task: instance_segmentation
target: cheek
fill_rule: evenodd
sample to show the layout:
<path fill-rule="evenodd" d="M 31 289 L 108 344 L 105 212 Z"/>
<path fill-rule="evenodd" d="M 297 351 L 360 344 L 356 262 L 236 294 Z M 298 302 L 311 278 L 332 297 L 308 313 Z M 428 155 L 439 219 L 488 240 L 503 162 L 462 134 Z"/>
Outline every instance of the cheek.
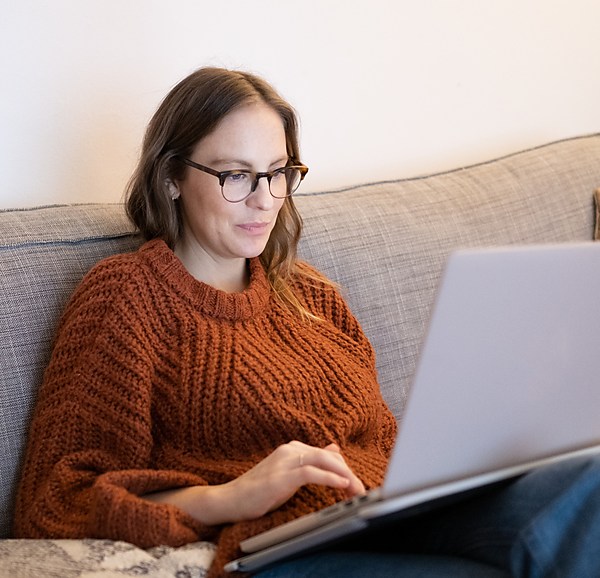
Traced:
<path fill-rule="evenodd" d="M 277 204 L 275 207 L 278 217 L 284 209 L 284 207 L 286 200 L 284 199 L 277 199 Z"/>
<path fill-rule="evenodd" d="M 186 212 L 189 218 L 198 221 L 207 221 L 221 220 L 227 217 L 228 213 L 228 207 L 223 205 L 222 199 L 210 194 L 207 194 L 200 191 L 194 191 L 183 199 L 182 209 Z"/>
<path fill-rule="evenodd" d="M 276 210 L 276 215 L 274 219 L 272 219 L 272 223 L 270 231 L 271 231 L 271 234 L 276 227 L 277 229 L 277 224 L 281 222 L 284 217 L 285 212 L 286 214 L 286 210 L 284 207 L 284 202 L 280 203 L 278 207 L 274 208 L 275 212 Z"/>

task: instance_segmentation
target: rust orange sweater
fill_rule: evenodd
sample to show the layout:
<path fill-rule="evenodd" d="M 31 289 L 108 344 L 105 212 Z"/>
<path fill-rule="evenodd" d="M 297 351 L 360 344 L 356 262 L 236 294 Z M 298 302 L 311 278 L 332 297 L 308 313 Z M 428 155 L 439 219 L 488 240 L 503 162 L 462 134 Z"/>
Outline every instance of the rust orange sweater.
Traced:
<path fill-rule="evenodd" d="M 225 562 L 236 556 L 241 539 L 341 499 L 341 494 L 327 488 L 306 486 L 279 510 L 254 521 L 217 527 L 204 526 L 176 507 L 142 500 L 139 496 L 154 491 L 199 484 L 220 484 L 239 476 L 281 444 L 296 439 L 319 447 L 336 441 L 353 470 L 369 488 L 381 484 L 396 426 L 378 388 L 372 348 L 336 289 L 296 279 L 297 294 L 322 322 L 306 322 L 272 298 L 266 276 L 258 259 L 250 260 L 250 285 L 243 293 L 226 294 L 193 279 L 163 241 L 150 241 L 135 253 L 112 257 L 100 263 L 84 278 L 64 313 L 34 413 L 16 506 L 15 531 L 18 537 L 47 538 L 97 537 L 124 540 L 146 548 L 160 544 L 176 546 L 199 540 L 215 540 L 219 549 L 210 574 L 219 575 Z"/>

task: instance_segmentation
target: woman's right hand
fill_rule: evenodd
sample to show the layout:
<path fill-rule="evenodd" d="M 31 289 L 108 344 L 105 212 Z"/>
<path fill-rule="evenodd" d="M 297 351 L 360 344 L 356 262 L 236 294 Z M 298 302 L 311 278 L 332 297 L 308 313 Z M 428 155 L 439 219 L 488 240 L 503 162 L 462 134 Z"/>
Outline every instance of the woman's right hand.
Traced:
<path fill-rule="evenodd" d="M 364 493 L 365 489 L 363 484 L 347 465 L 337 445 L 333 443 L 321 449 L 295 440 L 282 445 L 255 466 L 237 478 L 225 484 L 213 486 L 198 486 L 162 492 L 144 497 L 157 502 L 171 503 L 178 506 L 203 523 L 213 525 L 255 519 L 279 507 L 292 497 L 300 487 L 309 484 L 321 485 L 345 491 L 348 497 Z"/>
<path fill-rule="evenodd" d="M 349 497 L 366 492 L 363 484 L 349 468 L 336 444 L 331 444 L 321 449 L 296 441 L 292 441 L 279 447 L 266 458 L 241 476 L 222 486 L 224 500 L 230 504 L 227 516 L 232 522 L 258 518 L 282 505 L 295 494 L 300 487 L 309 484 L 321 485 L 344 490 Z"/>

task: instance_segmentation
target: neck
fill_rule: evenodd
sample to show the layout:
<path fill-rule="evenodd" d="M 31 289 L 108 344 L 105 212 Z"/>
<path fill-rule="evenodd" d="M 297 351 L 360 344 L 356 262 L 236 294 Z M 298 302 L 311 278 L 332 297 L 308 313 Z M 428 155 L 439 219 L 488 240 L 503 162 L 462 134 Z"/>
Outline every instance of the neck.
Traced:
<path fill-rule="evenodd" d="M 211 257 L 196 243 L 187 243 L 184 238 L 175 247 L 175 253 L 189 273 L 198 280 L 217 289 L 230 293 L 242 292 L 247 288 L 249 281 L 249 272 L 246 259 L 242 258 L 219 261 Z"/>

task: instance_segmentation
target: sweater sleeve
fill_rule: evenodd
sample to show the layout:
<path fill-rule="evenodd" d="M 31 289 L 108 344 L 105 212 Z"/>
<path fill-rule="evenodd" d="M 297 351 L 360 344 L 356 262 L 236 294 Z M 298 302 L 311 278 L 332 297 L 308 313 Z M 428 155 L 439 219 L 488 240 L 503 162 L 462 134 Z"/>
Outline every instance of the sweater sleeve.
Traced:
<path fill-rule="evenodd" d="M 83 282 L 72 298 L 62 318 L 50 362 L 44 376 L 30 430 L 15 511 L 15 534 L 19 537 L 42 538 L 75 538 L 92 537 L 122 540 L 146 547 L 162 544 L 176 546 L 200 539 L 208 539 L 213 532 L 176 507 L 144 500 L 139 496 L 154 491 L 206 483 L 200 477 L 186 472 L 153 470 L 151 466 L 153 447 L 152 422 L 152 384 L 154 371 L 152 327 L 146 327 L 141 307 L 132 307 L 131 288 L 124 279 L 105 274 L 98 267 Z"/>

